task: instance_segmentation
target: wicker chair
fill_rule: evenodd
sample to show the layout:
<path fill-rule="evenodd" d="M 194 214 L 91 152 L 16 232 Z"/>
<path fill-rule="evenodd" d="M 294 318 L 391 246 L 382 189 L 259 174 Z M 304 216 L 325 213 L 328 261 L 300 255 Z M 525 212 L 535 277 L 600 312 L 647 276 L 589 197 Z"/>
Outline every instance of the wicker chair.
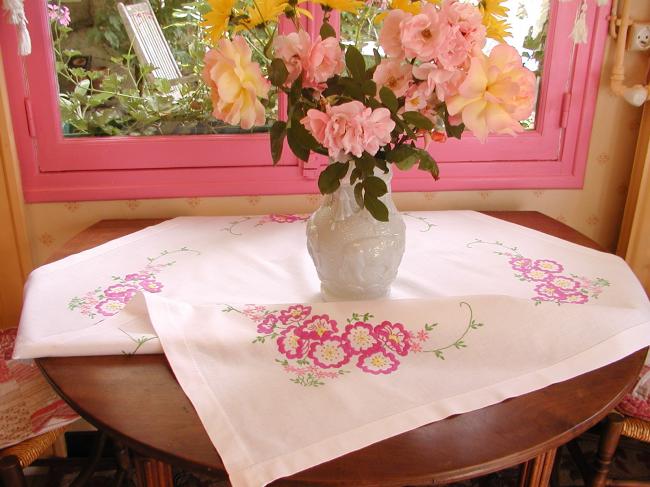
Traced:
<path fill-rule="evenodd" d="M 31 464 L 51 447 L 60 435 L 64 432 L 64 428 L 59 428 L 38 436 L 27 439 L 16 445 L 0 450 L 0 479 L 2 487 L 26 487 L 27 483 L 23 474 L 23 469 Z"/>
<path fill-rule="evenodd" d="M 626 396 L 617 407 L 601 424 L 601 430 L 598 448 L 594 465 L 587 464 L 576 440 L 570 442 L 567 446 L 579 469 L 587 487 L 603 487 L 607 486 L 628 487 L 650 486 L 650 481 L 617 480 L 609 478 L 610 470 L 621 436 L 627 437 L 650 444 L 650 390 L 650 367 L 644 366 L 633 391 Z"/>
<path fill-rule="evenodd" d="M 0 395 L 0 459 L 0 480 L 3 487 L 26 486 L 22 469 L 31 464 L 49 448 L 63 432 L 64 426 L 78 419 L 77 415 L 61 400 L 46 382 L 32 361 L 18 360 L 10 360 L 16 334 L 16 328 L 0 329 Z"/>

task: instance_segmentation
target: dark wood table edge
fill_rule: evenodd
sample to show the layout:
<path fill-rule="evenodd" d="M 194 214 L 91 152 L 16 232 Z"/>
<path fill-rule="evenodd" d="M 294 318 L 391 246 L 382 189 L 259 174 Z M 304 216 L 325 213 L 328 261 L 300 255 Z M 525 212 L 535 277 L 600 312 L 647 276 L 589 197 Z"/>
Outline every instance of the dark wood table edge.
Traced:
<path fill-rule="evenodd" d="M 548 454 L 583 433 L 603 419 L 622 399 L 634 384 L 633 379 L 613 398 L 609 401 L 604 409 L 579 425 L 566 431 L 561 437 L 552 439 L 507 457 L 455 471 L 453 475 L 443 474 L 412 479 L 413 482 L 444 484 L 461 481 L 503 470 L 505 462 L 511 466 L 548 460 Z M 215 476 L 215 479 L 228 478 L 226 472 L 173 455 L 124 435 L 107 424 L 87 414 L 70 399 L 49 376 L 45 367 L 48 358 L 34 360 L 44 376 L 60 396 L 77 412 L 92 425 L 104 431 L 141 455 L 159 460 L 190 471 L 208 473 Z M 517 215 L 532 214 L 543 215 L 535 211 L 482 211 L 481 213 L 519 225 Z M 317 485 L 321 486 L 332 485 L 350 485 L 349 483 L 331 482 L 324 481 L 315 483 L 299 479 L 286 478 L 277 480 L 273 485 L 286 485 L 299 486 Z M 64 249 L 71 245 L 75 247 L 83 238 L 84 232 L 121 220 L 103 220 L 89 227 L 68 241 L 61 249 Z M 644 348 L 619 361 L 636 360 L 637 374 L 641 370 L 648 348 Z M 561 222 L 557 222 L 569 231 L 580 236 L 582 241 L 577 243 L 598 250 L 603 250 L 587 237 Z M 47 263 L 52 262 L 71 254 L 58 250 Z M 154 225 L 169 220 L 165 219 L 136 219 Z M 392 484 L 383 483 L 379 484 L 361 482 L 354 485 L 365 486 L 378 485 L 388 487 Z"/>

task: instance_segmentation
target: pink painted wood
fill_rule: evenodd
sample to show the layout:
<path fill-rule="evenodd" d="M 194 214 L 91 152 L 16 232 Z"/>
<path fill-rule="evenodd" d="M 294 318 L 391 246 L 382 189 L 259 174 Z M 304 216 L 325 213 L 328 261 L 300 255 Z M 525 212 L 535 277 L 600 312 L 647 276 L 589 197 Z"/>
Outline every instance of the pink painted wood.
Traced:
<path fill-rule="evenodd" d="M 48 74 L 54 72 L 45 2 L 25 2 L 33 39 L 33 54 L 21 60 L 16 54 L 15 27 L 0 22 L 0 41 L 10 95 L 10 102 L 26 200 L 30 202 L 226 195 L 312 193 L 318 191 L 312 176 L 303 175 L 303 165 L 285 148 L 280 167 L 271 167 L 267 134 L 197 136 L 82 138 L 65 140 L 61 135 L 56 80 Z M 443 178 L 435 183 L 425 174 L 415 170 L 396 174 L 393 186 L 395 191 L 417 191 L 525 188 L 577 188 L 582 187 L 606 34 L 608 8 L 589 9 L 590 44 L 578 46 L 572 54 L 569 36 L 575 13 L 575 4 L 553 1 L 537 129 L 514 138 L 504 136 L 491 137 L 484 146 L 472 137 L 431 146 L 431 153 L 440 163 Z M 25 103 L 31 104 L 31 121 L 26 114 Z M 567 128 L 559 126 L 564 115 Z M 324 157 L 316 161 L 325 164 Z"/>

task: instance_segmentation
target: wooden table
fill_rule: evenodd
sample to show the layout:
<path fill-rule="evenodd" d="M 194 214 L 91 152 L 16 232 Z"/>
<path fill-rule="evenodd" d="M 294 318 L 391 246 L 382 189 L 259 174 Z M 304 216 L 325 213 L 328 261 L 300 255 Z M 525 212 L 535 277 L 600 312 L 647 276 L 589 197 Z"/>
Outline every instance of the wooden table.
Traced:
<path fill-rule="evenodd" d="M 522 478 L 524 484 L 536 486 L 548 484 L 557 447 L 580 434 L 603 418 L 620 400 L 632 385 L 643 363 L 645 351 L 639 351 L 623 360 L 567 381 L 472 412 L 452 417 L 391 438 L 279 481 L 272 485 L 324 485 L 375 486 L 417 485 L 458 481 L 486 474 L 523 463 Z M 37 360 L 43 372 L 62 397 L 88 421 L 125 444 L 141 456 L 137 465 L 140 478 L 145 485 L 171 485 L 171 464 L 191 470 L 214 474 L 225 478 L 224 467 L 190 402 L 181 389 L 163 355 L 145 356 L 124 356 L 45 358 Z M 161 220 L 117 220 L 100 222 L 81 233 L 65 245 L 51 260 L 57 259 L 133 232 Z M 494 212 L 488 214 L 593 248 L 598 248 L 597 244 L 563 224 L 536 212 Z"/>

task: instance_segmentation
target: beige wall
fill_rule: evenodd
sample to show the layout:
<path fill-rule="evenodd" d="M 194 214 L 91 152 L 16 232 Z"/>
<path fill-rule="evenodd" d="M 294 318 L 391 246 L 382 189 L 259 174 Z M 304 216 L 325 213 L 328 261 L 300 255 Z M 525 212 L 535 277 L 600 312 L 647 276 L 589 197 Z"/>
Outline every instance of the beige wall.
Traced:
<path fill-rule="evenodd" d="M 584 189 L 578 190 L 527 190 L 408 193 L 397 194 L 395 199 L 400 209 L 409 210 L 472 209 L 537 210 L 566 223 L 587 235 L 608 249 L 614 249 L 617 240 L 640 121 L 641 110 L 630 106 L 610 93 L 607 85 L 610 68 L 612 46 L 609 40 L 598 99 Z M 319 197 L 315 195 L 267 196 L 84 202 L 29 204 L 26 210 L 34 261 L 40 265 L 53 250 L 84 228 L 101 219 L 117 218 L 170 217 L 181 215 L 218 215 L 255 214 L 271 212 L 310 212 L 318 206 Z M 646 73 L 647 55 L 629 54 L 628 76 L 630 84 L 642 81 Z M 632 14 L 634 18 L 650 18 L 650 2 L 635 2 Z"/>

